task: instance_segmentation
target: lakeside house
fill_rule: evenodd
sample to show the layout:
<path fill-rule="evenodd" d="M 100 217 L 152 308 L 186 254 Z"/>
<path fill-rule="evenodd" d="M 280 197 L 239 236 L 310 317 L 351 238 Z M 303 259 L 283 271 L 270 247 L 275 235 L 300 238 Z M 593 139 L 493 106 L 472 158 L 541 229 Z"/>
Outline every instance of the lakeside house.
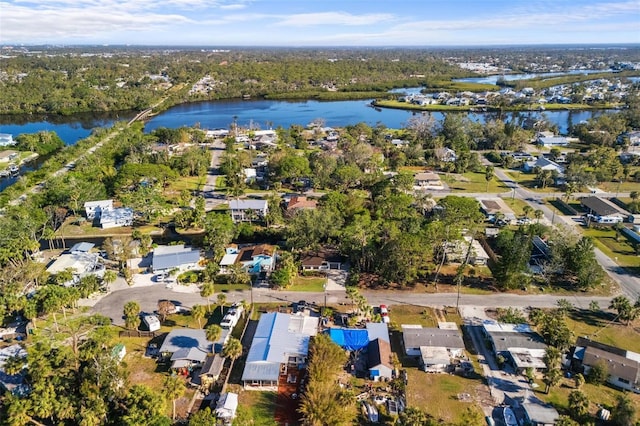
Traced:
<path fill-rule="evenodd" d="M 0 134 L 0 146 L 11 146 L 16 144 L 18 142 L 13 139 L 13 138 L 11 134 L 1 133 Z"/>

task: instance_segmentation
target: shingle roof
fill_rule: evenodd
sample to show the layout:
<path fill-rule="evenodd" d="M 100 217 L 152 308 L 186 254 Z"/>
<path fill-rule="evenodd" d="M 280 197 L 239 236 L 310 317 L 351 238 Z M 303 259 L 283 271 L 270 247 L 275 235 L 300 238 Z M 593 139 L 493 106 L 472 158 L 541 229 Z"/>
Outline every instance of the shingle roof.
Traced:
<path fill-rule="evenodd" d="M 620 209 L 618 208 L 607 200 L 602 199 L 598 197 L 583 197 L 581 200 L 582 205 L 588 208 L 593 212 L 600 216 L 607 216 L 613 214 L 620 213 Z"/>
<path fill-rule="evenodd" d="M 453 349 L 463 349 L 464 345 L 460 331 L 436 328 L 414 328 L 402 327 L 404 343 L 406 348 L 433 347 L 443 347 Z"/>
<path fill-rule="evenodd" d="M 631 359 L 594 347 L 587 346 L 584 354 L 583 365 L 592 366 L 599 362 L 603 362 L 607 365 L 608 373 L 613 376 L 622 378 L 628 380 L 632 383 L 637 383 L 640 379 L 640 363 Z"/>
<path fill-rule="evenodd" d="M 393 368 L 391 361 L 391 350 L 389 342 L 381 339 L 376 339 L 368 343 L 368 355 L 369 367 L 371 368 L 379 365 L 383 365 L 389 368 Z"/>

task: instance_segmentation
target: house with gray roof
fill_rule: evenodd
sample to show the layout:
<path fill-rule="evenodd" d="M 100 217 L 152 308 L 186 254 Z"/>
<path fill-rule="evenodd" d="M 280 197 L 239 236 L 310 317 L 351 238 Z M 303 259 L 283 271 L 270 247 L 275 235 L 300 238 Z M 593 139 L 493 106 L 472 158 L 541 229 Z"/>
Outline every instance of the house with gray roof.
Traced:
<path fill-rule="evenodd" d="M 183 328 L 172 330 L 166 337 L 161 346 L 159 352 L 162 358 L 172 360 L 171 369 L 187 368 L 202 364 L 209 354 L 213 353 L 213 343 L 206 338 L 206 331 L 203 329 L 196 329 Z"/>
<path fill-rule="evenodd" d="M 611 224 L 620 223 L 631 218 L 633 221 L 633 216 L 628 212 L 607 199 L 593 196 L 589 197 L 584 197 L 580 200 L 583 207 L 588 210 L 587 218 L 594 222 L 602 224 Z"/>
<path fill-rule="evenodd" d="M 541 336 L 535 332 L 526 324 L 512 324 L 500 323 L 488 320 L 483 323 L 483 332 L 489 343 L 496 357 L 500 355 L 513 365 L 517 372 L 521 372 L 530 367 L 539 370 L 547 368 L 543 360 L 547 346 Z"/>
<path fill-rule="evenodd" d="M 549 404 L 543 404 L 539 402 L 524 402 L 522 405 L 525 415 L 526 424 L 534 426 L 554 426 L 559 418 L 559 414 L 555 408 Z"/>
<path fill-rule="evenodd" d="M 289 368 L 296 370 L 305 366 L 307 362 L 310 338 L 317 334 L 319 318 L 301 315 L 272 312 L 263 314 L 259 320 L 245 364 L 242 379 L 245 390 L 277 390 L 278 382 L 281 375 L 286 375 Z"/>
<path fill-rule="evenodd" d="M 404 351 L 407 356 L 419 357 L 421 368 L 426 372 L 446 372 L 449 367 L 453 364 L 452 360 L 462 357 L 464 353 L 464 344 L 461 333 L 457 327 L 452 327 L 445 323 L 440 323 L 438 328 L 425 328 L 420 325 L 402 325 Z"/>
<path fill-rule="evenodd" d="M 152 269 L 154 273 L 164 272 L 168 272 L 174 269 L 177 269 L 181 271 L 197 268 L 200 260 L 200 251 L 183 245 L 176 245 L 174 246 L 159 246 L 154 249 L 152 257 Z"/>
<path fill-rule="evenodd" d="M 572 366 L 579 371 L 588 374 L 591 368 L 598 363 L 603 363 L 606 365 L 608 374 L 607 382 L 613 386 L 638 393 L 640 393 L 640 354 L 620 348 L 608 345 L 581 337 L 579 337 L 576 342 L 576 346 L 573 353 Z"/>

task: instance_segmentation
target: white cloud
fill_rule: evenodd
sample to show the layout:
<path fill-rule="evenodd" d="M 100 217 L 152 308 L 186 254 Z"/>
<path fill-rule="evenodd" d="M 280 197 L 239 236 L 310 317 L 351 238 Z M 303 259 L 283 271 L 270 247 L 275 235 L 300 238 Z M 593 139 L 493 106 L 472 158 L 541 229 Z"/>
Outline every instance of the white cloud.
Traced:
<path fill-rule="evenodd" d="M 275 25 L 280 26 L 293 27 L 330 25 L 353 26 L 357 26 L 372 25 L 393 20 L 394 16 L 390 14 L 366 14 L 358 15 L 342 12 L 325 12 L 321 13 L 312 13 L 296 14 L 280 17 L 280 20 Z"/>

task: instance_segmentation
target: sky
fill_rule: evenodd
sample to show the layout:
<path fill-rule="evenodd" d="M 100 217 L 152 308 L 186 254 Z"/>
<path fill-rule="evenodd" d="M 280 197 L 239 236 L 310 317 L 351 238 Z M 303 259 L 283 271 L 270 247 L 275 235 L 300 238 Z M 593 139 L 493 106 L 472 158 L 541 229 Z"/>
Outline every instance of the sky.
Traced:
<path fill-rule="evenodd" d="M 0 0 L 0 44 L 101 44 L 231 46 L 458 46 L 555 44 L 640 43 L 640 0 Z"/>

